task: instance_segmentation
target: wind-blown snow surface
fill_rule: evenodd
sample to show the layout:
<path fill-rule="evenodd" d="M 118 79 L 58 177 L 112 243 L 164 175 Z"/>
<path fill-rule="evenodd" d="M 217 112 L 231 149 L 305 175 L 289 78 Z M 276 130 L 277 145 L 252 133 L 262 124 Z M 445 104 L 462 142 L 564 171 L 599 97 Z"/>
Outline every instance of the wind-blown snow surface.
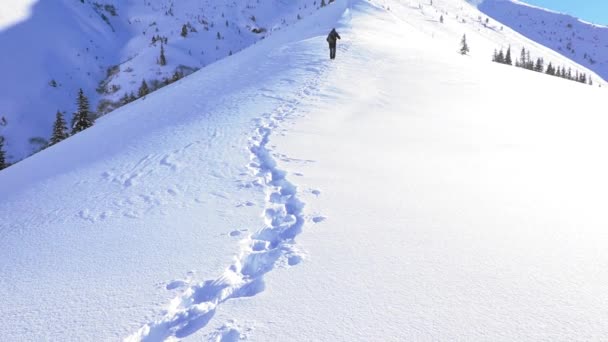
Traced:
<path fill-rule="evenodd" d="M 388 12 L 375 3 L 339 0 L 293 28 L 103 118 L 96 126 L 0 173 L 0 297 L 0 338 L 6 340 L 147 340 L 180 339 L 234 341 L 240 339 L 265 340 L 598 340 L 608 332 L 605 309 L 608 299 L 603 287 L 608 278 L 603 194 L 608 190 L 602 147 L 606 144 L 604 116 L 597 110 L 606 96 L 602 89 L 489 62 L 480 51 L 473 57 L 457 55 L 458 39 L 466 25 L 428 21 L 417 7 L 382 0 L 392 8 Z M 329 62 L 324 34 L 334 25 L 342 35 L 337 60 Z M 492 37 L 471 29 L 468 33 L 472 50 L 491 45 Z M 227 80 L 232 83 L 223 87 L 211 87 Z M 547 97 L 574 101 L 543 101 Z"/>

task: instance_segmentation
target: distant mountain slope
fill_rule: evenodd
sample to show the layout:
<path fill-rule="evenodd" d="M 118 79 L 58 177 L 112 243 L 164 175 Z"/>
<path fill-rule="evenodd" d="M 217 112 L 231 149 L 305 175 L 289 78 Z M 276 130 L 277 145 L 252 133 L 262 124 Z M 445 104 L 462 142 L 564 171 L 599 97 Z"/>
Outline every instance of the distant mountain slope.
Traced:
<path fill-rule="evenodd" d="M 481 11 L 525 36 L 554 50 L 580 64 L 594 71 L 604 79 L 608 79 L 608 27 L 596 25 L 580 20 L 572 16 L 536 7 L 514 0 L 484 0 L 477 6 Z"/>
<path fill-rule="evenodd" d="M 6 119 L 7 124 L 0 127 L 0 135 L 6 136 L 10 161 L 16 161 L 39 149 L 49 137 L 56 110 L 64 111 L 69 120 L 75 108 L 75 100 L 78 89 L 82 87 L 96 110 L 100 100 L 105 100 L 105 108 L 99 108 L 103 114 L 116 106 L 110 102 L 116 102 L 126 94 L 135 93 L 144 79 L 151 85 L 173 75 L 177 70 L 187 74 L 238 51 L 309 15 L 316 10 L 320 2 L 312 0 L 283 1 L 277 0 L 218 1 L 208 0 L 149 0 L 145 1 L 133 0 L 59 0 L 35 2 L 28 18 L 0 31 L 0 46 L 4 47 L 0 59 L 0 74 L 4 75 L 0 87 L 0 116 Z M 160 53 L 161 41 L 155 38 L 162 38 L 168 64 L 162 66 L 157 63 Z"/>

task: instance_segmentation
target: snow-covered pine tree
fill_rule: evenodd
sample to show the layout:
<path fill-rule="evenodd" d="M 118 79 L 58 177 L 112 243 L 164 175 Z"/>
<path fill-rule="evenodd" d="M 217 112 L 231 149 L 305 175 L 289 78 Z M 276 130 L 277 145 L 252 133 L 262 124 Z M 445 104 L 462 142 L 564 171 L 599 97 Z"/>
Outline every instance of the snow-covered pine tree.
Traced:
<path fill-rule="evenodd" d="M 82 89 L 79 89 L 77 101 L 78 110 L 74 115 L 72 122 L 72 134 L 78 133 L 94 125 L 90 117 L 92 113 L 90 111 L 89 102 Z"/>
<path fill-rule="evenodd" d="M 321 7 L 325 7 L 326 5 L 325 0 L 322 0 L 320 5 Z"/>
<path fill-rule="evenodd" d="M 54 123 L 52 136 L 50 140 L 50 145 L 53 145 L 65 139 L 69 136 L 67 125 L 67 123 L 64 118 L 62 113 L 58 110 L 56 114 L 56 119 Z"/>
<path fill-rule="evenodd" d="M 4 137 L 2 136 L 0 136 L 0 170 L 4 169 L 4 168 L 8 167 L 8 164 L 6 163 L 6 159 L 5 155 L 6 153 L 4 149 Z"/>
<path fill-rule="evenodd" d="M 466 34 L 464 34 L 461 40 L 461 47 L 460 52 L 462 55 L 466 55 L 470 50 L 466 40 Z"/>
<path fill-rule="evenodd" d="M 162 66 L 165 66 L 167 63 L 164 50 L 164 44 L 161 42 L 160 54 L 158 63 Z"/>
<path fill-rule="evenodd" d="M 141 97 L 145 96 L 150 93 L 150 91 L 148 85 L 144 79 L 142 82 L 138 91 L 138 96 Z"/>

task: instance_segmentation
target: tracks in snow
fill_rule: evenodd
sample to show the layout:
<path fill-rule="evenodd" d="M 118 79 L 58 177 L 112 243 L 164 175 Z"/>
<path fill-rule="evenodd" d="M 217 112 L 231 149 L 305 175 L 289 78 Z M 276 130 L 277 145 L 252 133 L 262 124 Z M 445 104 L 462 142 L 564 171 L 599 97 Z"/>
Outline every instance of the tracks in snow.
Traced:
<path fill-rule="evenodd" d="M 281 99 L 282 103 L 273 111 L 256 120 L 255 135 L 249 139 L 249 149 L 251 156 L 250 169 L 256 178 L 252 185 L 262 188 L 266 195 L 264 214 L 265 227 L 241 241 L 241 249 L 235 260 L 218 278 L 190 286 L 181 294 L 172 300 L 163 317 L 155 321 L 146 324 L 131 336 L 127 337 L 125 341 L 159 341 L 179 339 L 186 337 L 205 327 L 211 320 L 220 305 L 230 299 L 254 296 L 265 289 L 263 276 L 277 267 L 288 267 L 296 265 L 302 261 L 302 255 L 296 246 L 295 239 L 302 230 L 305 220 L 302 213 L 304 205 L 298 198 L 297 187 L 287 180 L 287 172 L 280 170 L 269 146 L 270 137 L 283 121 L 294 114 L 304 99 L 319 96 L 319 87 L 329 62 L 323 61 L 314 62 L 318 67 L 307 66 L 306 72 L 316 74 L 290 99 Z"/>

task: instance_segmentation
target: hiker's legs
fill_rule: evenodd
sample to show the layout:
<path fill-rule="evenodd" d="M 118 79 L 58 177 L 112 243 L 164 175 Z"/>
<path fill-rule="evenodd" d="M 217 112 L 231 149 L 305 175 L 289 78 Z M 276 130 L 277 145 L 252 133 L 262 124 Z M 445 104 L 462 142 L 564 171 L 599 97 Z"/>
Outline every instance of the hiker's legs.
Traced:
<path fill-rule="evenodd" d="M 336 44 L 330 44 L 330 58 L 333 59 L 335 58 L 336 52 Z"/>

